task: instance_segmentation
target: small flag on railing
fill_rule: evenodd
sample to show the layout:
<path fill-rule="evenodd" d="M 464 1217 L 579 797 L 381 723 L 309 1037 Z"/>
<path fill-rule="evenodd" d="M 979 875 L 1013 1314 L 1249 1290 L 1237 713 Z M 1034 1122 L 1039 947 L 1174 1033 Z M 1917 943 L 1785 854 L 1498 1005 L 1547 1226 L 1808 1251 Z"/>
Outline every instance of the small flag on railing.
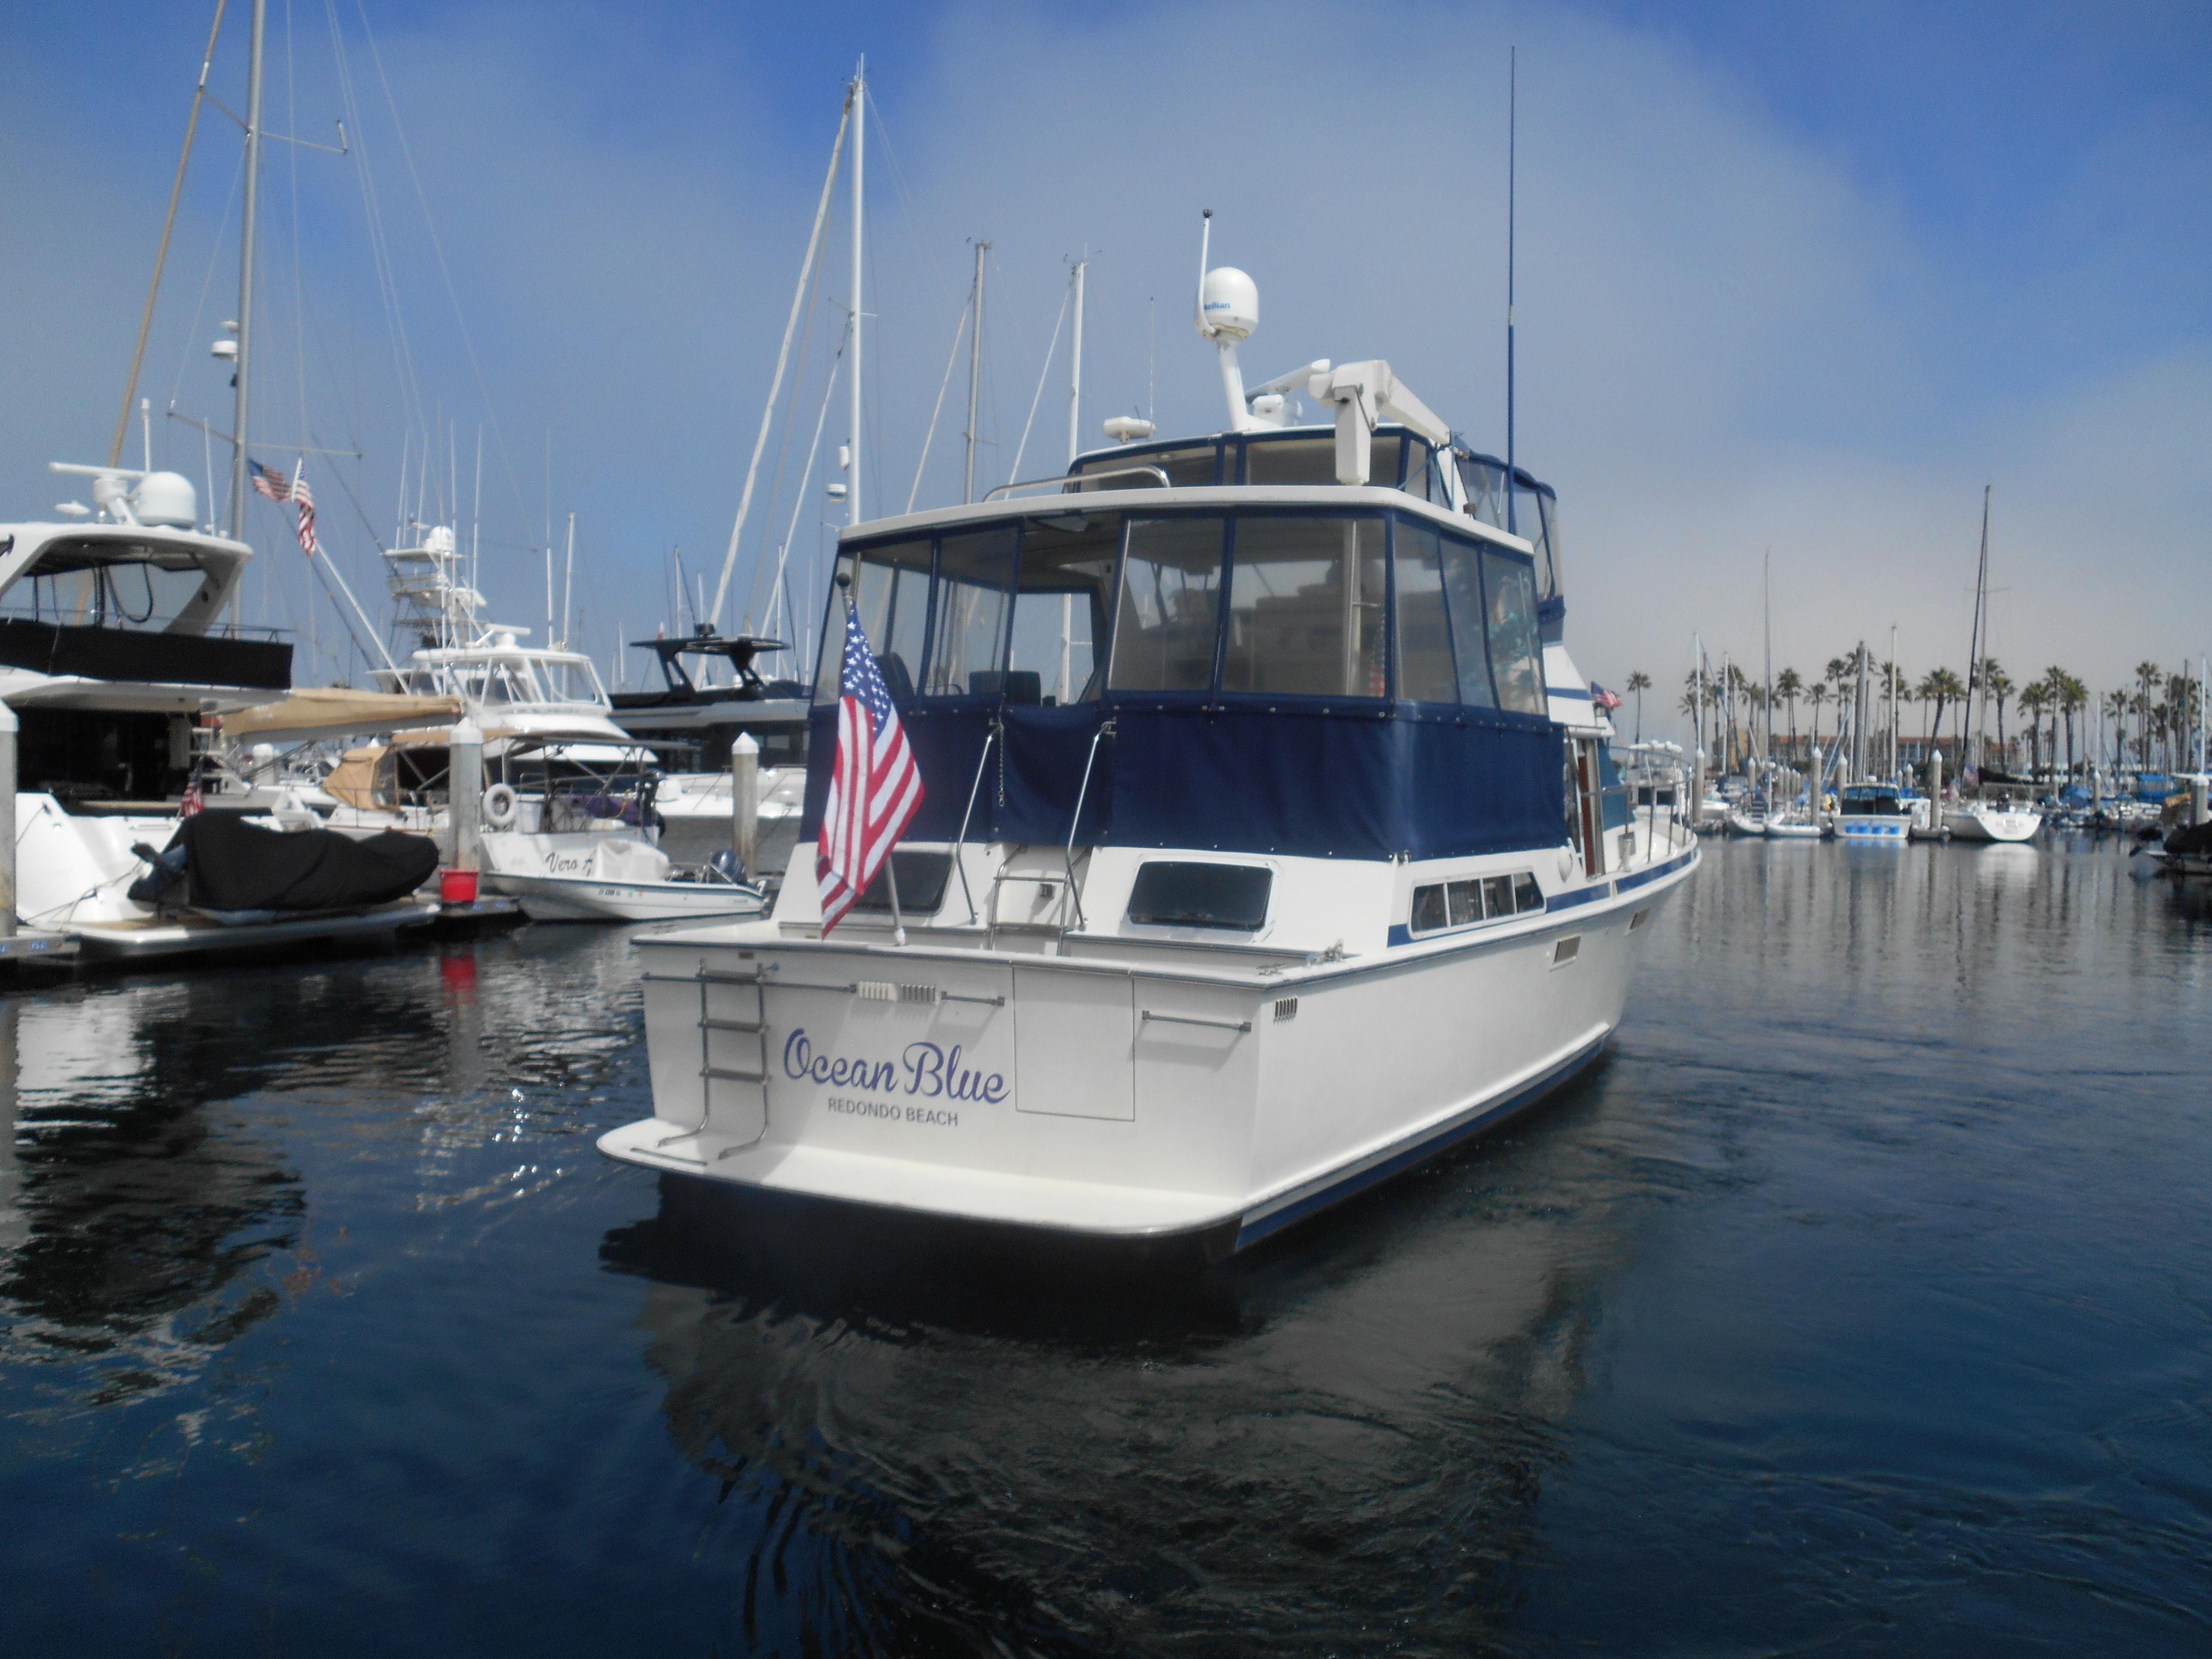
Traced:
<path fill-rule="evenodd" d="M 1594 681 L 1589 685 L 1594 705 L 1598 710 L 1608 712 L 1621 708 L 1623 700 L 1619 695 L 1608 690 Z"/>
<path fill-rule="evenodd" d="M 921 777 L 879 669 L 853 606 L 848 602 L 836 753 L 817 847 L 817 868 L 825 938 L 872 882 L 918 810 L 925 794 Z"/>

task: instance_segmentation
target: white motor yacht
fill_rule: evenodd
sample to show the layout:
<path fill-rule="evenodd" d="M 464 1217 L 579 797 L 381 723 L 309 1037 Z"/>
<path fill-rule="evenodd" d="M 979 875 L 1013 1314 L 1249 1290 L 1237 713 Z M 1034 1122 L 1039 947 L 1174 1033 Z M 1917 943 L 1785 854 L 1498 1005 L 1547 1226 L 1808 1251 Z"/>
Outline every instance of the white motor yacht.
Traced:
<path fill-rule="evenodd" d="M 588 655 L 561 647 L 525 645 L 528 629 L 483 621 L 483 598 L 463 579 L 465 557 L 450 526 L 429 526 L 418 544 L 386 552 L 399 636 L 416 647 L 373 676 L 386 693 L 452 700 L 483 734 L 485 776 L 483 883 L 490 892 L 519 899 L 533 920 L 631 921 L 758 915 L 765 906 L 762 889 L 714 868 L 678 869 L 659 845 L 653 754 L 614 722 L 611 701 Z M 324 785 L 345 811 L 366 822 L 398 812 L 429 834 L 442 830 L 451 726 L 396 732 L 388 743 L 348 753 Z"/>
<path fill-rule="evenodd" d="M 1197 1236 L 1214 1251 L 1244 1246 L 1532 1106 L 1596 1060 L 1619 1024 L 1649 921 L 1699 859 L 1686 822 L 1632 805 L 1605 754 L 1613 732 L 1565 649 L 1553 497 L 1527 475 L 1468 452 L 1382 361 L 1314 365 L 1247 397 L 1233 349 L 1257 313 L 1249 278 L 1216 270 L 1203 288 L 1229 390 L 1229 431 L 1087 453 L 1045 490 L 848 526 L 837 556 L 921 768 L 927 797 L 887 872 L 825 938 L 812 860 L 836 749 L 843 624 L 834 616 L 815 676 L 805 822 L 771 916 L 641 939 L 654 1115 L 601 1138 L 609 1156 L 679 1177 L 946 1217 L 1110 1237 Z M 1042 695 L 1071 637 L 1079 672 L 1065 702 Z M 1286 392 L 1318 402 L 1334 424 L 1293 425 Z"/>
<path fill-rule="evenodd" d="M 253 554 L 245 543 L 195 530 L 196 491 L 179 474 L 114 468 L 64 467 L 90 477 L 97 507 L 68 521 L 0 524 L 0 696 L 20 720 L 15 812 L 17 911 L 25 927 L 77 934 L 86 959 L 152 957 L 398 930 L 434 917 L 435 901 L 398 896 L 363 903 L 210 908 L 132 893 L 153 871 L 148 854 L 166 850 L 178 834 L 188 791 L 196 791 L 220 715 L 283 699 L 290 686 L 291 645 L 219 625 Z M 262 804 L 234 804 L 264 830 L 311 827 L 312 814 L 281 818 Z"/>

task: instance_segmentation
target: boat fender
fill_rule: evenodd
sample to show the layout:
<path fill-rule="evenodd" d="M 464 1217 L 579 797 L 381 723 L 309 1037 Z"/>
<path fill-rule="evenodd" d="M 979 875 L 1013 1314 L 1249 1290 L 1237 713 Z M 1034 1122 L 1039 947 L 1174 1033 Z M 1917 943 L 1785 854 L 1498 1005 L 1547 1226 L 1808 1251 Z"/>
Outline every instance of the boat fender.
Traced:
<path fill-rule="evenodd" d="M 482 799 L 482 810 L 485 823 L 493 829 L 501 830 L 511 829 L 517 820 L 519 800 L 516 791 L 507 784 L 498 782 L 485 791 Z"/>

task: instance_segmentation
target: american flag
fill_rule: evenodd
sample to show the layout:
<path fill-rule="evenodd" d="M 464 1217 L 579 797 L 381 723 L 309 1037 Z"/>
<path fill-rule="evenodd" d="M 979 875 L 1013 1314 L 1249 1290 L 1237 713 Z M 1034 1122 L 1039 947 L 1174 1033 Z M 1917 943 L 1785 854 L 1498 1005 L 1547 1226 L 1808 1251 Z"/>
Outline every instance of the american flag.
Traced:
<path fill-rule="evenodd" d="M 298 508 L 298 538 L 304 553 L 312 558 L 319 551 L 315 530 L 315 508 L 312 493 L 302 471 L 290 479 L 263 464 L 251 464 L 254 490 L 276 502 L 293 501 Z"/>
<path fill-rule="evenodd" d="M 924 797 L 923 782 L 893 704 L 854 609 L 848 604 L 837 738 L 829 793 L 817 845 L 817 868 L 825 938 L 872 881 L 915 814 Z"/>
<path fill-rule="evenodd" d="M 204 803 L 198 768 L 196 763 L 181 796 L 179 812 L 179 818 L 193 817 L 204 810 Z"/>
<path fill-rule="evenodd" d="M 1598 710 L 1609 712 L 1620 708 L 1622 705 L 1622 697 L 1592 681 L 1590 686 L 1594 705 Z"/>

